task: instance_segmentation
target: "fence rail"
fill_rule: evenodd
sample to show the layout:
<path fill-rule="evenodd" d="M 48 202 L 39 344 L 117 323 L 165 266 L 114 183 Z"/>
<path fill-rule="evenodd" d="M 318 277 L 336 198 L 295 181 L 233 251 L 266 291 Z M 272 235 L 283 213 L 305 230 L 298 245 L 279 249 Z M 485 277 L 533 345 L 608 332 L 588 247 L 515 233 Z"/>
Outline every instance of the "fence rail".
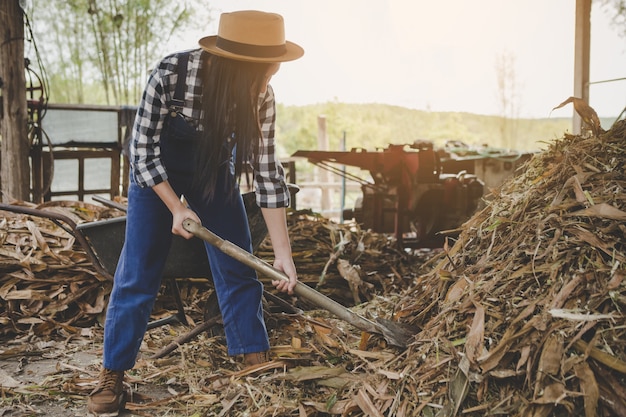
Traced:
<path fill-rule="evenodd" d="M 83 201 L 87 195 L 104 194 L 112 199 L 119 195 L 124 195 L 128 186 L 127 176 L 128 164 L 123 154 L 125 139 L 129 134 L 136 111 L 135 107 L 121 106 L 71 105 L 65 104 L 49 104 L 35 124 L 30 156 L 31 166 L 31 186 L 32 200 L 37 203 L 65 196 L 72 196 Z M 65 172 L 64 185 L 76 179 L 70 187 L 58 187 L 60 161 L 75 161 L 74 172 Z M 108 172 L 104 172 L 93 164 L 95 159 L 108 161 Z M 103 177 L 108 179 L 108 185 L 90 188 L 88 184 L 95 182 L 101 185 Z"/>

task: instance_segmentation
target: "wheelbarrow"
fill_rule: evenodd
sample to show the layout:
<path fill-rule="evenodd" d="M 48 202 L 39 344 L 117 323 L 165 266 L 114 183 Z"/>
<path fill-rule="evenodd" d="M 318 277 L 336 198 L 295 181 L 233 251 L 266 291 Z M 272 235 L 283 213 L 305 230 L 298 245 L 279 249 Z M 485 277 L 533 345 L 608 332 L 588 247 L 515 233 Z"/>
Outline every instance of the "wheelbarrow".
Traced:
<path fill-rule="evenodd" d="M 14 212 L 49 219 L 74 237 L 98 273 L 106 279 L 112 281 L 125 238 L 126 216 L 77 224 L 69 217 L 59 213 L 28 207 L 0 203 L 0 210 Z M 174 235 L 163 273 L 163 279 L 168 281 L 171 293 L 177 306 L 177 312 L 171 316 L 152 321 L 148 325 L 148 329 L 176 322 L 188 325 L 178 284 L 176 278 L 205 278 L 212 282 L 209 263 L 203 242 L 197 239 L 188 240 L 176 235 Z M 257 249 L 267 235 L 267 229 L 260 210 L 255 201 L 254 191 L 242 194 L 251 233 L 253 249 Z M 219 315 L 219 308 L 214 293 L 207 301 L 205 308 L 205 318 L 209 315 Z M 126 211 L 126 206 L 94 195 L 93 199 L 107 206 Z M 298 187 L 290 184 L 290 191 L 293 195 L 298 191 Z"/>

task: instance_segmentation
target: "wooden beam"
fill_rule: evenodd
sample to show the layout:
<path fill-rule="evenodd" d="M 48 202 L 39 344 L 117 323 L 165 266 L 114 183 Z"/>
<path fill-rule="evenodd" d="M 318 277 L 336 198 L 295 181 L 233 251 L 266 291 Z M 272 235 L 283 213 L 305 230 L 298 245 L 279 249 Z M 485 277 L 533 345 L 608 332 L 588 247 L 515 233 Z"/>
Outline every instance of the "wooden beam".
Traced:
<path fill-rule="evenodd" d="M 1 0 L 0 5 L 0 20 L 2 24 L 0 28 L 0 84 L 2 95 L 0 118 L 0 136 L 2 140 L 0 151 L 0 189 L 2 193 L 1 201 L 8 202 L 12 199 L 23 200 L 28 200 L 30 192 L 30 171 L 28 159 L 30 147 L 27 132 L 27 107 L 24 56 L 24 22 L 23 11 L 19 4 L 19 0 Z"/>
<path fill-rule="evenodd" d="M 590 58 L 590 43 L 591 27 L 590 29 L 591 6 L 592 0 L 576 0 L 575 33 L 575 48 L 574 71 L 574 92 L 573 96 L 581 98 L 589 105 Z M 572 129 L 573 134 L 581 134 L 582 119 L 574 110 L 573 114 Z"/>

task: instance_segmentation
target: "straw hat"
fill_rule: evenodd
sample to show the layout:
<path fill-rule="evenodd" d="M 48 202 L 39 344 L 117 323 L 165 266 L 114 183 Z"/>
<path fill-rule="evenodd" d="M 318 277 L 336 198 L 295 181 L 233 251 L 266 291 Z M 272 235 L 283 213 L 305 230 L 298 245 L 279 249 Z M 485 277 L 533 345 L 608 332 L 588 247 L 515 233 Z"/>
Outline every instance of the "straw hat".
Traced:
<path fill-rule="evenodd" d="M 299 45 L 285 40 L 283 17 L 279 14 L 248 10 L 249 11 L 238 11 L 221 14 L 219 24 L 218 35 L 205 37 L 199 40 L 200 46 L 205 50 L 216 55 L 237 60 L 257 62 L 284 62 L 299 59 L 305 52 Z"/>

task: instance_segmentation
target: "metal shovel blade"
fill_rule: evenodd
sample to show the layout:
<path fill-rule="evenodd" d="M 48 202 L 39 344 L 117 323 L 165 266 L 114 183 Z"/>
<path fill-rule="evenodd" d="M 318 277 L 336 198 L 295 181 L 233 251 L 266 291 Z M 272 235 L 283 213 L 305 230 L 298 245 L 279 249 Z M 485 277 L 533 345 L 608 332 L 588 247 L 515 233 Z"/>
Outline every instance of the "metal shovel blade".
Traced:
<path fill-rule="evenodd" d="M 363 331 L 382 335 L 389 344 L 402 348 L 407 347 L 409 340 L 415 335 L 408 328 L 404 328 L 402 324 L 388 321 L 384 323 L 372 321 L 361 316 L 305 284 L 298 282 L 294 289 L 294 293 L 321 308 L 326 310 Z M 214 246 L 223 252 L 260 273 L 274 280 L 289 280 L 286 275 L 269 264 L 234 244 L 221 238 L 191 219 L 186 219 L 183 223 L 184 228 L 195 236 Z"/>

